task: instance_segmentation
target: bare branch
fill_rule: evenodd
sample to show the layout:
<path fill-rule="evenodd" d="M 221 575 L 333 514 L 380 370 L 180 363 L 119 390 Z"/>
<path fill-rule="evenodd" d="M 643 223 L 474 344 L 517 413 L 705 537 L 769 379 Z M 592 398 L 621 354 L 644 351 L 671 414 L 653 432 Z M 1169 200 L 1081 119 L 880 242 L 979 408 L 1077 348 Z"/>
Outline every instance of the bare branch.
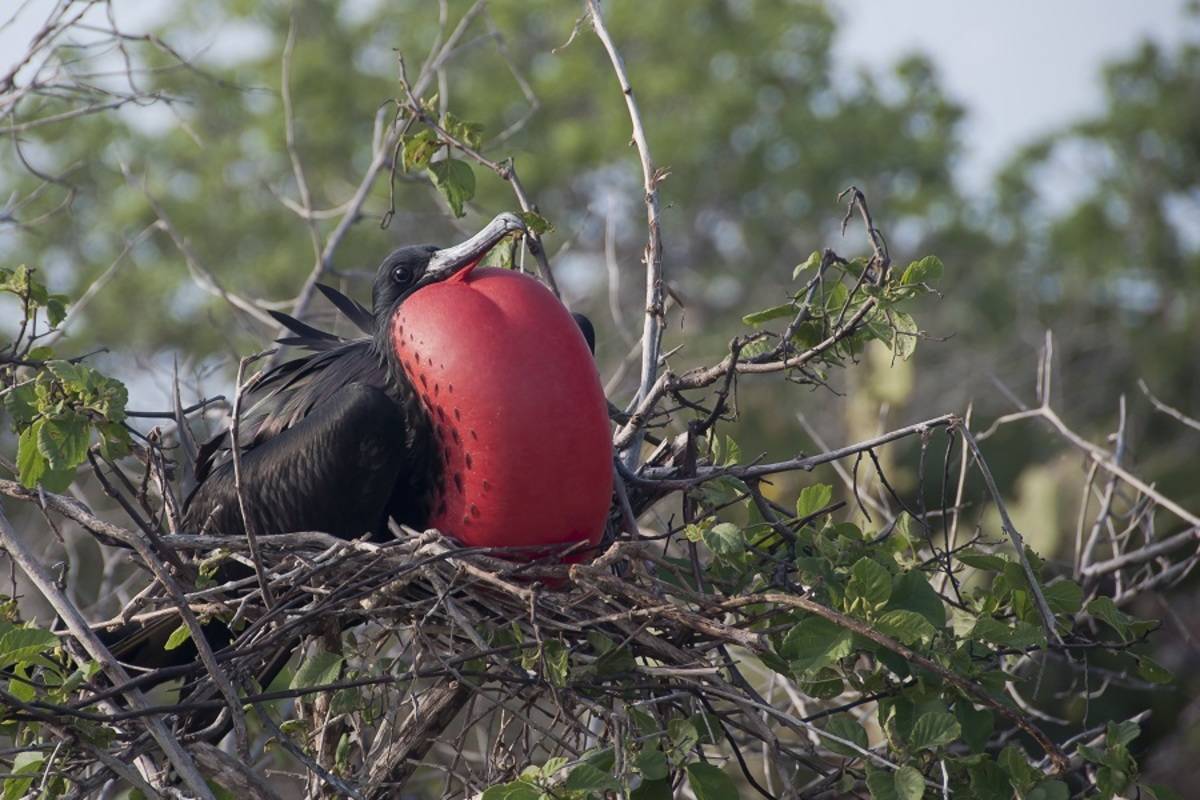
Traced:
<path fill-rule="evenodd" d="M 641 116 L 624 63 L 604 23 L 598 0 L 585 0 L 593 29 L 605 48 L 617 77 L 630 117 L 633 139 L 642 167 L 644 199 L 647 213 L 648 238 L 644 256 L 646 268 L 645 312 L 643 325 L 641 369 L 639 387 L 634 400 L 635 404 L 644 403 L 652 394 L 657 377 L 664 316 L 663 249 L 661 237 L 658 185 L 667 175 L 654 167 Z M 617 447 L 626 466 L 631 469 L 636 466 L 642 439 L 640 420 Z"/>

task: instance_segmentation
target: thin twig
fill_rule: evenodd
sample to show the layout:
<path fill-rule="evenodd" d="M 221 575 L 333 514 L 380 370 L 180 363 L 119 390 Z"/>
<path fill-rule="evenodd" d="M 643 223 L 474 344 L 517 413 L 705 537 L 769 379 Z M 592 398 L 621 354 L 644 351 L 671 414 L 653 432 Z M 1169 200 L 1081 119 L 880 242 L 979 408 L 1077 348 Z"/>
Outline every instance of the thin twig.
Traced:
<path fill-rule="evenodd" d="M 242 401 L 246 385 L 244 381 L 244 372 L 247 364 L 262 358 L 267 353 L 260 353 L 240 359 L 236 379 L 236 391 L 233 408 L 231 427 L 231 448 L 236 494 L 243 525 L 255 571 L 268 610 L 272 608 L 275 604 L 256 538 L 257 533 L 251 523 L 252 518 L 247 512 L 242 482 L 241 453 L 242 446 L 239 436 L 239 427 Z"/>
<path fill-rule="evenodd" d="M 598 0 L 587 0 L 587 8 L 593 29 L 607 52 L 626 104 L 632 128 L 632 136 L 640 161 L 643 179 L 643 199 L 646 207 L 648 235 L 644 258 L 646 269 L 645 311 L 643 324 L 641 370 L 635 402 L 645 401 L 650 395 L 657 379 L 664 315 L 663 244 L 662 246 L 658 185 L 667 176 L 655 168 L 650 152 L 643 122 L 624 63 L 604 23 Z M 640 422 L 618 449 L 627 468 L 632 469 L 637 465 L 642 438 Z"/>
<path fill-rule="evenodd" d="M 89 627 L 77 608 L 58 587 L 53 578 L 37 560 L 17 535 L 0 506 L 0 542 L 8 554 L 21 568 L 63 620 L 73 636 L 94 660 L 98 662 L 107 676 L 116 683 L 127 683 L 130 679 L 127 672 Z M 191 758 L 167 729 L 162 720 L 155 717 L 147 717 L 144 725 L 191 791 L 204 800 L 216 800 Z M 145 708 L 149 703 L 138 689 L 131 689 L 123 695 L 133 708 Z"/>

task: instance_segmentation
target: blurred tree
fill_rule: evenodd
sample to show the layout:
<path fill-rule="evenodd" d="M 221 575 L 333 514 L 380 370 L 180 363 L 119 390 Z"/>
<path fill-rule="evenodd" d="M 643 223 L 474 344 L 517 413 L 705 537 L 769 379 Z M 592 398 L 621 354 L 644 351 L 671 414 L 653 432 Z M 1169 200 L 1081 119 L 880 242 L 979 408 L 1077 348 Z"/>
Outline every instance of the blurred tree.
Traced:
<path fill-rule="evenodd" d="M 948 271 L 947 301 L 940 305 L 942 331 L 956 335 L 960 346 L 924 349 L 925 365 L 940 361 L 938 372 L 968 377 L 961 383 L 992 411 L 1015 408 L 1000 392 L 979 392 L 989 374 L 999 376 L 1027 402 L 1032 402 L 1034 373 L 1030 356 L 1046 328 L 1055 331 L 1056 363 L 1055 397 L 1073 422 L 1097 437 L 1115 429 L 1116 394 L 1132 392 L 1140 410 L 1150 410 L 1135 386 L 1140 377 L 1163 399 L 1185 410 L 1200 408 L 1200 386 L 1195 369 L 1200 329 L 1200 151 L 1200 47 L 1188 44 L 1171 53 L 1145 43 L 1134 55 L 1105 69 L 1106 108 L 1093 118 L 1052 133 L 1022 149 L 997 177 L 994 193 L 956 216 L 954 223 L 923 244 L 960 268 Z M 1193 457 L 1196 443 L 1172 420 L 1141 413 L 1133 424 L 1135 456 L 1170 489 L 1193 504 L 1200 497 L 1182 464 Z M 1042 458 L 1048 450 L 1023 455 Z M 924 395 L 942 390 L 930 384 Z"/>
<path fill-rule="evenodd" d="M 889 217 L 926 217 L 933 203 L 953 208 L 952 174 L 960 109 L 944 97 L 927 62 L 911 58 L 884 79 L 863 74 L 836 80 L 829 61 L 835 22 L 820 3 L 709 2 L 684 5 L 613 3 L 610 26 L 625 44 L 656 157 L 672 173 L 663 185 L 670 277 L 688 306 L 689 332 L 722 347 L 730 331 L 710 313 L 783 287 L 832 217 L 834 195 L 851 182 L 860 182 Z M 155 216 L 143 191 L 143 181 L 204 266 L 227 288 L 253 298 L 291 297 L 314 260 L 303 223 L 276 198 L 298 196 L 283 140 L 279 61 L 289 29 L 289 6 L 212 0 L 179 5 L 160 34 L 194 59 L 203 74 L 162 64 L 153 87 L 176 100 L 164 107 L 36 130 L 25 138 L 25 154 L 78 189 L 70 214 L 59 215 L 53 238 L 36 229 L 17 234 L 10 257 L 48 267 L 56 285 L 68 291 L 92 281 Z M 605 313 L 603 239 L 610 218 L 629 294 L 641 295 L 636 266 L 644 237 L 634 158 L 613 162 L 629 135 L 627 117 L 596 41 L 568 42 L 578 9 L 561 3 L 495 2 L 482 11 L 447 66 L 439 106 L 483 125 L 485 151 L 497 159 L 512 155 L 528 188 L 558 227 L 549 248 L 572 247 L 560 265 L 567 288 L 597 316 Z M 441 32 L 429 4 L 301 2 L 295 5 L 296 42 L 291 74 L 297 145 L 316 209 L 335 208 L 349 197 L 369 159 L 374 114 L 400 92 L 395 51 L 404 55 L 414 72 Z M 182 257 L 165 231 L 141 243 L 75 334 L 119 348 L 177 348 L 196 357 L 231 348 L 230 308 L 187 283 Z M 387 181 L 380 181 L 360 223 L 336 257 L 338 271 L 354 277 L 396 242 L 449 235 L 444 206 L 424 178 L 397 180 L 397 217 L 386 234 L 371 224 L 387 209 Z M 508 187 L 492 176 L 479 175 L 474 208 L 485 214 L 514 205 Z M 36 179 L 22 169 L 5 169 L 1 189 L 28 188 Z M 31 213 L 53 208 L 67 188 L 58 186 Z M 448 20 L 453 24 L 470 4 L 452 1 Z M 143 310 L 135 316 L 117 312 L 132 305 Z"/>

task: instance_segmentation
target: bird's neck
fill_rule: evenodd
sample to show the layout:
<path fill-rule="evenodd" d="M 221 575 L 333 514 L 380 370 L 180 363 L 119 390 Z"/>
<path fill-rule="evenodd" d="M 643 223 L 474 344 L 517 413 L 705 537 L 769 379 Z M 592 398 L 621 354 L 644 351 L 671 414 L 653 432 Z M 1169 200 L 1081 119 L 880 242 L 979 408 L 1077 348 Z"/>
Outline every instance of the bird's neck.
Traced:
<path fill-rule="evenodd" d="M 409 456 L 406 473 L 400 477 L 408 485 L 395 493 L 389 515 L 402 523 L 420 530 L 425 528 L 432 511 L 431 506 L 436 488 L 440 486 L 443 469 L 443 461 L 434 432 L 434 422 L 397 356 L 391 338 L 391 324 L 379 324 L 373 340 L 373 350 L 384 366 L 387 377 L 386 391 L 401 408 L 405 422 L 404 440 L 396 443 L 397 447 L 403 447 Z"/>

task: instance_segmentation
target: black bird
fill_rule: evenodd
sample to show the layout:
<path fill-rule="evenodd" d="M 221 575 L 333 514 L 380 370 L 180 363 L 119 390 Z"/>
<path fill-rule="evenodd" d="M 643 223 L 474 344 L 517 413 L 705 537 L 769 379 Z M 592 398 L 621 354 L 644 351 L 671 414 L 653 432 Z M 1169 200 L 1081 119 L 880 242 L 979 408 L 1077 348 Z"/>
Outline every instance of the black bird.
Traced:
<path fill-rule="evenodd" d="M 245 518 L 237 496 L 230 438 L 224 434 L 202 447 L 194 471 L 194 485 L 184 502 L 183 529 L 190 533 L 244 534 L 247 523 L 256 535 L 293 531 L 324 531 L 343 538 L 387 538 L 388 519 L 420 529 L 427 525 L 446 484 L 449 443 L 434 418 L 429 398 L 416 388 L 393 339 L 394 320 L 403 302 L 423 288 L 468 273 L 498 242 L 525 229 L 517 217 L 503 213 L 469 240 L 448 249 L 429 245 L 402 247 L 383 260 L 376 274 L 370 310 L 328 286 L 317 287 L 365 336 L 347 341 L 278 312 L 273 315 L 293 333 L 279 342 L 311 351 L 271 370 L 255 381 L 248 394 L 252 404 L 242 425 L 239 460 Z M 188 664 L 196 658 L 191 642 L 168 652 L 163 647 L 177 620 L 166 619 L 145 625 L 131 623 L 106 635 L 116 656 L 129 663 L 148 668 Z M 226 646 L 233 637 L 223 623 L 215 620 L 205 625 L 206 638 L 214 649 Z M 586 346 L 583 352 L 594 351 L 594 331 L 583 315 L 573 315 Z M 224 581 L 253 574 L 241 564 L 226 562 L 219 577 Z M 600 427 L 605 437 L 604 470 L 608 469 L 606 406 Z"/>

